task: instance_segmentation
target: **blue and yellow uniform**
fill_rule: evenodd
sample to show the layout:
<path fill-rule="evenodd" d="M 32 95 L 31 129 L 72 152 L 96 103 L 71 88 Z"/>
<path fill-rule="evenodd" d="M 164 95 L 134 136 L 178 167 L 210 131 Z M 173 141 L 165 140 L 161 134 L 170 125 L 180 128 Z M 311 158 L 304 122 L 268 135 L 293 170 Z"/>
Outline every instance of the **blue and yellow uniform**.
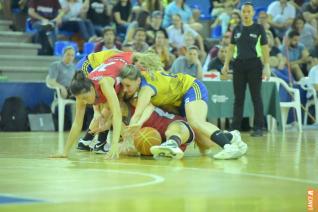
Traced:
<path fill-rule="evenodd" d="M 151 101 L 152 104 L 170 112 L 175 112 L 176 108 L 182 115 L 185 115 L 184 106 L 189 102 L 200 100 L 207 102 L 208 98 L 208 92 L 204 84 L 190 75 L 180 73 L 174 74 L 163 71 L 158 71 L 151 74 L 147 72 L 142 72 L 141 87 L 148 86 L 156 93 L 152 96 Z"/>
<path fill-rule="evenodd" d="M 94 53 L 92 53 L 82 58 L 76 65 L 76 69 L 79 70 L 83 71 L 83 72 L 87 77 L 89 73 L 100 65 L 106 60 L 120 52 L 122 51 L 117 50 L 113 49 L 111 50 L 106 50 Z"/>

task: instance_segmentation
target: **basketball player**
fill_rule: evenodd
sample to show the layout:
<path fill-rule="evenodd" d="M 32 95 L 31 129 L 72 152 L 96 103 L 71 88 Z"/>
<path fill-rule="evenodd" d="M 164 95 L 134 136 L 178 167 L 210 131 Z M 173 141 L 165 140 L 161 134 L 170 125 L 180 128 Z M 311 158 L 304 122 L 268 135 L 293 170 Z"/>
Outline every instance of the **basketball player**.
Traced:
<path fill-rule="evenodd" d="M 150 70 L 155 70 L 157 66 L 161 65 L 160 58 L 156 54 L 152 53 L 123 52 L 116 50 L 107 50 L 95 53 L 92 53 L 85 57 L 80 60 L 76 66 L 83 72 L 86 77 L 92 72 L 98 73 L 103 72 L 103 77 L 106 82 L 110 85 L 108 90 L 104 92 L 110 94 L 114 94 L 115 92 L 113 88 L 113 80 L 117 77 L 120 70 L 125 64 L 131 64 L 133 60 L 147 61 L 143 64 Z M 106 149 L 108 152 L 109 146 L 105 141 L 107 136 L 108 131 L 101 132 L 98 130 L 99 122 L 104 119 L 100 118 L 100 113 L 96 111 L 89 127 L 88 131 L 83 138 L 79 140 L 78 149 L 85 150 L 90 150 L 89 145 L 93 139 L 97 131 L 99 131 L 99 142 L 94 147 L 94 151 L 98 153 L 103 153 L 106 145 L 108 148 Z M 118 99 L 113 96 L 113 101 Z M 96 110 L 96 107 L 93 108 Z"/>
<path fill-rule="evenodd" d="M 181 159 L 188 144 L 190 144 L 194 139 L 194 133 L 192 129 L 183 117 L 166 112 L 159 108 L 149 104 L 146 108 L 143 115 L 141 119 L 143 122 L 142 127 L 150 127 L 156 129 L 160 134 L 162 141 L 167 141 L 164 143 L 178 143 L 174 148 L 165 148 L 165 146 L 154 146 L 151 148 L 151 152 L 155 158 L 159 156 L 167 157 L 175 159 Z M 123 116 L 125 120 L 126 124 L 128 124 L 132 113 L 132 116 L 135 110 L 134 106 L 134 102 L 137 102 L 133 99 L 130 99 L 130 103 L 123 103 L 122 110 Z M 123 130 L 123 134 L 125 134 L 125 130 Z M 128 146 L 132 146 L 132 144 L 128 144 Z M 147 120 L 143 120 L 144 117 Z M 127 145 L 126 143 L 122 145 Z M 133 105 L 129 104 L 132 103 Z M 122 136 L 125 137 L 125 135 Z"/>
<path fill-rule="evenodd" d="M 82 72 L 77 72 L 73 79 L 70 87 L 73 94 L 76 98 L 76 115 L 69 135 L 67 141 L 64 152 L 60 157 L 67 157 L 68 154 L 74 142 L 79 136 L 83 123 L 83 119 L 85 112 L 86 104 L 93 104 L 95 105 L 106 104 L 106 99 L 110 110 L 108 115 L 112 117 L 113 136 L 112 137 L 112 146 L 106 158 L 118 158 L 118 143 L 120 135 L 122 118 L 119 101 L 117 95 L 120 86 L 117 78 L 121 69 L 124 65 L 132 63 L 133 59 L 137 60 L 144 57 L 146 61 L 156 60 L 157 56 L 154 54 L 144 54 L 128 52 L 119 52 L 110 50 L 91 54 L 84 61 L 82 58 Z M 94 117 L 90 126 L 90 131 L 93 133 L 99 132 L 99 125 L 103 125 L 105 117 L 102 117 L 97 106 L 94 106 Z M 103 58 L 108 58 L 102 64 Z"/>
<path fill-rule="evenodd" d="M 208 93 L 206 88 L 203 83 L 189 75 L 181 74 L 171 74 L 162 70 L 154 71 L 149 71 L 151 70 L 141 72 L 140 67 L 145 67 L 136 60 L 136 65 L 128 65 L 122 70 L 120 75 L 123 88 L 127 94 L 132 96 L 138 91 L 138 98 L 136 110 L 130 121 L 130 126 L 132 131 L 142 125 L 141 119 L 144 110 L 150 102 L 154 105 L 162 108 L 170 112 L 177 109 L 186 117 L 190 125 L 194 130 L 197 137 L 197 142 L 201 144 L 202 147 L 208 146 L 204 143 L 200 143 L 208 138 L 211 143 L 214 142 L 224 149 L 213 157 L 216 159 L 235 159 L 240 157 L 246 153 L 247 149 L 247 145 L 240 139 L 236 139 L 231 143 L 233 137 L 232 134 L 226 134 L 210 123 L 206 121 L 207 113 L 207 103 Z M 164 143 L 161 145 L 168 145 Z"/>

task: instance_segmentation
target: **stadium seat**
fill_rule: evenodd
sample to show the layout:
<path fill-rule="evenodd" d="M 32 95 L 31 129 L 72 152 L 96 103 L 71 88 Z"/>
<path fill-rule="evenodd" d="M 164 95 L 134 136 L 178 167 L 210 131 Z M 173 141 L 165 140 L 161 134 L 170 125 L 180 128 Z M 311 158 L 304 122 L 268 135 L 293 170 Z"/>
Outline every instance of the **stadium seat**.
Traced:
<path fill-rule="evenodd" d="M 68 46 L 73 46 L 74 50 L 75 49 L 77 55 L 78 51 L 78 47 L 77 43 L 70 41 L 57 41 L 56 43 L 55 41 L 54 48 L 54 55 L 57 56 L 62 56 L 63 54 L 63 49 Z"/>
<path fill-rule="evenodd" d="M 222 36 L 222 29 L 221 25 L 217 25 L 216 27 L 212 29 L 211 34 L 211 38 L 219 40 L 217 39 L 220 39 Z"/>
<path fill-rule="evenodd" d="M 33 29 L 32 25 L 31 18 L 27 18 L 26 21 L 25 25 L 25 29 L 26 33 L 28 33 L 32 34 L 36 32 L 36 29 Z"/>
<path fill-rule="evenodd" d="M 291 95 L 292 99 L 292 100 L 287 102 L 285 101 L 280 101 L 281 116 L 281 120 L 283 132 L 285 132 L 287 119 L 289 109 L 293 108 L 296 110 L 296 114 L 299 132 L 303 131 L 302 130 L 301 108 L 300 94 L 299 89 L 293 88 L 292 88 L 283 80 L 279 78 L 275 77 L 270 77 L 269 81 L 274 82 L 275 82 L 278 91 L 278 93 L 280 88 L 284 89 Z M 271 124 L 269 124 L 275 122 L 272 120 L 268 119 L 269 129 Z"/>
<path fill-rule="evenodd" d="M 62 98 L 61 93 L 59 88 L 56 88 L 51 86 L 47 83 L 46 82 L 47 87 L 55 90 L 54 98 L 51 105 L 51 111 L 53 112 L 55 111 L 55 107 L 58 106 L 58 131 L 63 133 L 64 129 L 65 106 L 67 105 L 71 105 L 73 107 L 71 108 L 72 114 L 72 120 L 74 120 L 75 114 L 75 109 L 74 107 L 76 102 L 75 100 Z"/>
<path fill-rule="evenodd" d="M 87 55 L 93 52 L 94 52 L 95 47 L 95 43 L 93 42 L 85 42 L 83 48 L 83 55 Z"/>
<path fill-rule="evenodd" d="M 298 81 L 297 84 L 299 84 L 303 90 L 307 91 L 306 98 L 307 101 L 306 101 L 304 117 L 304 125 L 307 125 L 307 123 L 309 112 L 309 108 L 312 106 L 314 106 L 315 110 L 315 118 L 316 124 L 318 121 L 318 99 L 316 90 L 314 88 L 310 82 L 310 80 L 308 77 L 304 77 Z"/>

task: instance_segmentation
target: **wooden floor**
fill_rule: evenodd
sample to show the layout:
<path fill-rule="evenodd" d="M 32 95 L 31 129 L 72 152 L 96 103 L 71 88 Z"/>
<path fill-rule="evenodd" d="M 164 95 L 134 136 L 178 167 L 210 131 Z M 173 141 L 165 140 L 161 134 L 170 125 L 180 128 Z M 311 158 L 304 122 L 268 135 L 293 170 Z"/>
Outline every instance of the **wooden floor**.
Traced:
<path fill-rule="evenodd" d="M 192 146 L 188 149 L 183 160 L 154 160 L 150 157 L 122 157 L 118 160 L 112 161 L 103 160 L 105 156 L 87 152 L 80 152 L 74 149 L 69 159 L 51 159 L 47 157 L 63 147 L 64 136 L 57 133 L 0 133 L 0 211 L 46 212 L 53 211 L 111 211 L 128 212 L 132 211 L 145 212 L 168 211 L 204 212 L 217 211 L 307 211 L 307 188 L 313 188 L 318 189 L 318 131 L 305 131 L 301 134 L 292 131 L 285 134 L 279 133 L 269 133 L 261 138 L 253 138 L 246 134 L 242 134 L 243 139 L 249 144 L 249 153 L 239 160 L 225 161 L 219 161 L 213 160 L 212 155 L 219 150 L 215 148 L 208 156 L 200 156 L 197 149 Z"/>

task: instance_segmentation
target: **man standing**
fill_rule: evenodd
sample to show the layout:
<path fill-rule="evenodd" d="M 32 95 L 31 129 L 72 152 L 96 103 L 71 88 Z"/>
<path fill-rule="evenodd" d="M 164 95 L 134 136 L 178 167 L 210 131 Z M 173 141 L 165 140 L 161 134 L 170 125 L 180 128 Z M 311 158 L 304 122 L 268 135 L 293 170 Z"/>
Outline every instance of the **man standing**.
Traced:
<path fill-rule="evenodd" d="M 242 24 L 237 26 L 233 32 L 230 45 L 229 45 L 224 65 L 221 73 L 228 74 L 230 61 L 234 56 L 234 64 L 233 83 L 235 99 L 234 104 L 234 112 L 233 116 L 232 129 L 240 129 L 243 113 L 245 95 L 246 85 L 249 85 L 254 108 L 254 127 L 251 136 L 262 136 L 263 120 L 263 105 L 261 96 L 262 74 L 265 78 L 270 76 L 269 58 L 269 52 L 265 30 L 261 25 L 253 22 L 254 10 L 252 3 L 246 3 L 242 5 L 241 13 L 242 17 Z M 263 66 L 260 58 L 262 54 L 264 67 L 263 72 L 262 71 Z"/>

